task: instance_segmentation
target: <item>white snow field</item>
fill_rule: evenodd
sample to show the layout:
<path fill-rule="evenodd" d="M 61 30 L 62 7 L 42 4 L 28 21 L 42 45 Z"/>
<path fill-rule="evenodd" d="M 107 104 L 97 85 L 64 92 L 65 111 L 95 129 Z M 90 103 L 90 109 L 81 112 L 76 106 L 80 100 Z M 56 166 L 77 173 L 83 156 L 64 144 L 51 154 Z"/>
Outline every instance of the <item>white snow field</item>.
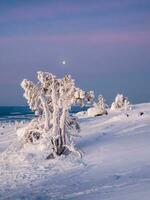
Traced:
<path fill-rule="evenodd" d="M 23 148 L 18 141 L 14 124 L 6 123 L 0 123 L 0 200 L 8 199 L 13 200 L 21 199 L 26 200 L 64 200 L 142 200 L 150 200 L 150 104 L 144 104 L 134 105 L 131 111 L 128 112 L 129 116 L 128 118 L 123 110 L 117 111 L 112 111 L 107 115 L 91 118 L 84 115 L 80 116 L 81 132 L 81 137 L 76 140 L 76 147 L 83 152 L 83 157 L 82 159 L 74 155 L 62 156 L 53 160 L 45 160 L 40 151 L 36 152 L 30 147 Z M 144 114 L 140 116 L 140 112 L 144 112 Z"/>

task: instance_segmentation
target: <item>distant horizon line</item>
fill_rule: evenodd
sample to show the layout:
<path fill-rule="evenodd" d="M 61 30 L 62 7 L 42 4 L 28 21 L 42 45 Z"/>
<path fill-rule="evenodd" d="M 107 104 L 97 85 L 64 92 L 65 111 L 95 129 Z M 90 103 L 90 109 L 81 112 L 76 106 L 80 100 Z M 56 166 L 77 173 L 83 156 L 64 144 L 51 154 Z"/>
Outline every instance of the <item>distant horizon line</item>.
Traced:
<path fill-rule="evenodd" d="M 0 107 L 29 107 L 30 108 L 28 105 L 0 105 Z M 131 105 L 142 104 L 150 103 L 150 99 L 149 101 L 141 102 L 136 102 L 138 103 L 134 102 L 136 103 L 132 102 L 134 103 L 131 102 Z"/>

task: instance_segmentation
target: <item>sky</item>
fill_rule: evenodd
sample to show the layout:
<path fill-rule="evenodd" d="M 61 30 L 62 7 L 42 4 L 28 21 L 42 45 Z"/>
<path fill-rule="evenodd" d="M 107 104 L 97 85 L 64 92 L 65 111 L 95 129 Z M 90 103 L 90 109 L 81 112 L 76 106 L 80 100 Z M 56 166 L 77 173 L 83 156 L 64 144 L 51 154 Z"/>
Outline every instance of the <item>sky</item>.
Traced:
<path fill-rule="evenodd" d="M 133 103 L 150 102 L 150 0 L 57 0 L 0 0 L 0 105 L 25 105 L 26 101 L 23 97 L 23 91 L 19 83 L 25 78 L 36 81 L 36 72 L 40 70 L 47 71 L 56 74 L 59 78 L 66 74 L 71 74 L 78 86 L 85 90 L 94 90 L 96 95 L 103 94 L 109 104 L 114 99 L 117 93 L 123 93 Z M 65 65 L 61 64 L 63 60 L 67 61 Z"/>

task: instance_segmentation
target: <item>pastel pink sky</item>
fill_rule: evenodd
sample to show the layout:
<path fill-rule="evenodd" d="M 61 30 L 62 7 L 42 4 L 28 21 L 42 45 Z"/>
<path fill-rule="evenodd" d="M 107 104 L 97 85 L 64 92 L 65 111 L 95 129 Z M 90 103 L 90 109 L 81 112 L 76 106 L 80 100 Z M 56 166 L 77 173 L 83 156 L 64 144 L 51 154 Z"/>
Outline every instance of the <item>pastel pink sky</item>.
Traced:
<path fill-rule="evenodd" d="M 81 33 L 70 33 L 66 34 L 44 35 L 38 35 L 30 36 L 24 37 L 26 36 L 21 36 L 15 37 L 17 36 L 7 37 L 1 37 L 0 40 L 0 44 L 6 44 L 8 45 L 12 43 L 21 42 L 40 42 L 47 43 L 52 44 L 50 43 L 57 44 L 72 43 L 76 44 L 99 45 L 103 44 L 104 45 L 113 44 L 140 45 L 149 45 L 150 43 L 150 30 L 145 31 L 139 30 L 141 31 L 115 31 L 117 32 L 111 31 L 101 31 L 97 32 Z"/>
<path fill-rule="evenodd" d="M 23 78 L 26 78 L 35 80 L 35 76 L 37 70 L 49 71 L 60 76 L 66 74 L 71 74 L 77 80 L 81 87 L 88 89 L 94 89 L 97 93 L 102 93 L 111 100 L 115 92 L 123 92 L 128 96 L 133 97 L 137 102 L 146 101 L 150 98 L 150 94 L 149 90 L 150 80 L 147 75 L 150 74 L 150 0 L 128 0 L 124 1 L 116 0 L 50 0 L 32 0 L 28 1 L 20 0 L 0 0 L 0 92 L 2 96 L 0 99 L 0 105 L 11 104 L 15 104 L 16 101 L 18 105 L 24 104 L 20 87 L 20 83 Z M 60 64 L 63 59 L 68 63 L 64 66 Z"/>

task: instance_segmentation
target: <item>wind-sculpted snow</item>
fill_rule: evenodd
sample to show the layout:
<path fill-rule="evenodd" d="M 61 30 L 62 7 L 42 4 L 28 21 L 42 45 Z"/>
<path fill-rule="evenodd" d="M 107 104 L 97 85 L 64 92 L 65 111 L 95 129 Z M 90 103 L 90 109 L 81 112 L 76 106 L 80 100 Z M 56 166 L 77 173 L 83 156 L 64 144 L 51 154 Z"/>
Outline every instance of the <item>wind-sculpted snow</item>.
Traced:
<path fill-rule="evenodd" d="M 72 154 L 66 156 L 64 155 L 52 160 L 46 160 L 40 150 L 36 151 L 34 146 L 30 145 L 25 149 L 18 140 L 16 134 L 15 123 L 0 123 L 0 200 L 4 200 L 9 199 L 14 200 L 18 199 L 49 200 L 67 200 L 123 200 L 150 200 L 150 113 L 150 104 L 142 104 L 133 106 L 132 110 L 126 112 L 122 110 L 110 111 L 108 115 L 96 117 L 89 117 L 85 115 L 80 116 L 81 132 L 81 138 L 77 138 L 76 145 L 83 153 L 83 157 L 82 159 Z"/>

